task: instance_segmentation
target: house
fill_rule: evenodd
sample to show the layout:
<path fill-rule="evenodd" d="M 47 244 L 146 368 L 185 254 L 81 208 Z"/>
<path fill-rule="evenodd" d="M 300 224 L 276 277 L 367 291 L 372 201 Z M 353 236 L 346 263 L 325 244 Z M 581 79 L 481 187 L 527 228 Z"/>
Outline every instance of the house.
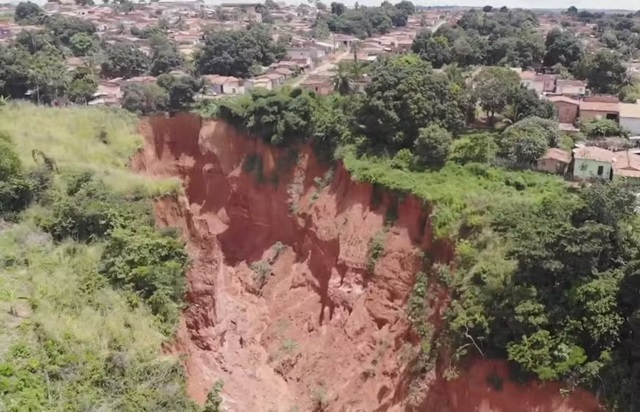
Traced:
<path fill-rule="evenodd" d="M 580 105 L 579 101 L 565 96 L 552 96 L 547 99 L 552 102 L 556 108 L 558 115 L 558 119 L 560 123 L 573 124 L 576 122 L 578 115 L 579 104 Z"/>
<path fill-rule="evenodd" d="M 621 127 L 630 131 L 632 136 L 640 136 L 640 104 L 636 103 L 620 103 L 619 106 L 620 111 L 619 114 L 619 122 Z"/>
<path fill-rule="evenodd" d="M 586 146 L 573 149 L 573 177 L 576 179 L 589 179 L 598 178 L 611 180 L 613 176 L 613 166 L 616 156 L 614 152 L 601 148 L 593 146 Z"/>
<path fill-rule="evenodd" d="M 359 39 L 353 36 L 347 35 L 337 34 L 333 36 L 334 47 L 335 49 L 343 47 L 350 48 L 352 47 L 353 43 L 359 40 Z"/>
<path fill-rule="evenodd" d="M 255 78 L 256 81 L 262 81 L 266 80 L 270 81 L 272 85 L 271 89 L 274 89 L 283 84 L 285 80 L 284 76 L 281 74 L 273 72 L 269 72 L 271 73 L 267 73 Z"/>
<path fill-rule="evenodd" d="M 283 76 L 285 80 L 289 79 L 295 76 L 295 72 L 285 67 L 279 67 L 274 69 L 270 72 L 279 74 Z"/>
<path fill-rule="evenodd" d="M 556 174 L 564 174 L 571 160 L 571 153 L 562 149 L 554 148 L 550 148 L 543 157 L 537 160 L 536 165 L 536 170 Z"/>
<path fill-rule="evenodd" d="M 302 88 L 310 90 L 316 93 L 316 94 L 325 96 L 330 94 L 334 91 L 333 85 L 331 79 L 324 77 L 316 77 L 312 78 L 309 78 L 303 81 L 300 85 Z"/>
<path fill-rule="evenodd" d="M 273 84 L 271 80 L 267 79 L 255 79 L 253 83 L 253 87 L 256 88 L 263 88 L 268 90 L 272 90 L 273 88 Z"/>
<path fill-rule="evenodd" d="M 575 96 L 583 96 L 586 91 L 586 82 L 579 80 L 574 80 L 558 79 L 556 82 L 556 88 L 555 93 L 564 95 Z"/>
<path fill-rule="evenodd" d="M 557 76 L 548 74 L 539 74 L 533 71 L 523 71 L 519 73 L 522 85 L 527 88 L 534 90 L 538 95 L 545 93 L 553 93 L 556 88 L 556 82 Z"/>
<path fill-rule="evenodd" d="M 615 152 L 616 160 L 614 164 L 614 172 L 616 176 L 620 176 L 624 178 L 640 179 L 640 156 L 635 148 L 635 150 L 627 150 Z"/>
<path fill-rule="evenodd" d="M 207 83 L 206 90 L 207 93 L 216 95 L 221 94 L 231 94 L 236 95 L 245 93 L 245 87 L 244 80 L 230 76 L 212 75 L 203 76 Z"/>
<path fill-rule="evenodd" d="M 286 52 L 288 57 L 291 59 L 309 58 L 313 60 L 319 60 L 325 57 L 326 53 L 324 49 L 320 47 L 301 47 L 297 48 L 288 48 Z"/>
<path fill-rule="evenodd" d="M 619 103 L 596 101 L 585 101 L 580 102 L 579 109 L 579 116 L 580 120 L 599 119 L 609 119 L 618 121 L 620 113 Z"/>

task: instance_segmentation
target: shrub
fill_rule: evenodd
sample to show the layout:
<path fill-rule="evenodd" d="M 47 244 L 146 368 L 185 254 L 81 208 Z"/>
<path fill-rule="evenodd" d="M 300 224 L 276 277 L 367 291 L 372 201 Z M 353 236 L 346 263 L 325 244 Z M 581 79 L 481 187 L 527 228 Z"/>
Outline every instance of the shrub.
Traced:
<path fill-rule="evenodd" d="M 588 120 L 583 120 L 579 122 L 579 127 L 580 131 L 590 138 L 600 138 L 616 136 L 624 136 L 627 134 L 615 121 L 608 119 L 592 119 Z"/>
<path fill-rule="evenodd" d="M 187 256 L 182 242 L 167 232 L 162 233 L 149 226 L 141 226 L 136 229 L 120 228 L 115 229 L 108 240 L 102 255 L 100 272 L 116 286 L 133 291 L 148 304 L 153 314 L 157 316 L 167 330 L 171 329 L 177 322 L 185 288 L 185 272 L 187 264 Z"/>
<path fill-rule="evenodd" d="M 116 193 L 101 180 L 94 178 L 90 172 L 79 172 L 65 176 L 66 190 L 57 189 L 52 192 L 47 207 L 47 212 L 37 216 L 37 222 L 41 228 L 52 235 L 54 239 L 59 241 L 68 237 L 80 241 L 93 241 L 105 237 L 116 227 L 125 223 L 135 226 L 137 222 L 149 225 L 153 222 L 150 207 L 147 201 L 141 200 L 126 199 Z"/>
<path fill-rule="evenodd" d="M 382 230 L 376 233 L 371 239 L 369 243 L 369 247 L 367 255 L 367 271 L 372 274 L 379 259 L 384 251 L 385 232 Z"/>
<path fill-rule="evenodd" d="M 258 261 L 251 264 L 250 267 L 254 274 L 253 279 L 255 284 L 258 289 L 261 289 L 265 285 L 269 275 L 272 273 L 272 269 L 271 265 L 267 262 L 263 261 Z"/>

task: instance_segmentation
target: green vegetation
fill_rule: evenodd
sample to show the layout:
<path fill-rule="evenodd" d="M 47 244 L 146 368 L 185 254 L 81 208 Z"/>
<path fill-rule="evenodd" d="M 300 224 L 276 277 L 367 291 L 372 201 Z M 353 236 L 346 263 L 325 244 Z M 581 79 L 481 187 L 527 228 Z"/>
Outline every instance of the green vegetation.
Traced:
<path fill-rule="evenodd" d="M 332 2 L 330 6 L 331 14 L 327 15 L 323 14 L 319 14 L 314 25 L 315 28 L 323 27 L 334 33 L 339 33 L 353 35 L 360 38 L 365 38 L 377 34 L 386 34 L 394 27 L 402 27 L 406 26 L 409 16 L 415 12 L 415 8 L 412 2 L 404 0 L 394 5 L 385 0 L 380 7 L 357 7 L 349 10 L 344 4 L 337 2 Z"/>
<path fill-rule="evenodd" d="M 270 264 L 266 261 L 261 260 L 251 264 L 250 267 L 253 272 L 253 278 L 254 284 L 257 289 L 262 289 L 265 285 L 268 279 L 272 272 L 272 268 Z"/>
<path fill-rule="evenodd" d="M 110 187 L 121 194 L 134 192 L 144 196 L 153 196 L 174 193 L 181 189 L 178 180 L 159 180 L 132 173 L 127 168 L 130 156 L 142 147 L 142 137 L 136 133 L 137 121 L 135 117 L 124 111 L 105 108 L 73 108 L 53 109 L 20 103 L 13 103 L 0 108 L 0 129 L 13 137 L 17 154 L 23 164 L 33 163 L 33 149 L 37 149 L 54 159 L 61 174 L 88 170 Z"/>
<path fill-rule="evenodd" d="M 204 407 L 203 412 L 222 412 L 222 398 L 221 394 L 224 383 L 222 380 L 217 380 L 213 387 L 209 393 Z"/>
<path fill-rule="evenodd" d="M 172 232 L 154 229 L 150 193 L 157 193 L 158 183 L 135 177 L 126 167 L 128 158 L 140 141 L 133 133 L 131 119 L 120 111 L 44 109 L 26 105 L 9 105 L 0 109 L 0 177 L 0 216 L 10 221 L 0 221 L 0 290 L 8 292 L 0 295 L 0 408 L 9 411 L 42 410 L 79 411 L 93 409 L 132 411 L 147 410 L 170 411 L 194 411 L 198 409 L 186 396 L 182 370 L 176 358 L 162 356 L 162 344 L 171 336 L 182 301 L 186 256 L 183 245 Z"/>
<path fill-rule="evenodd" d="M 355 180 L 369 183 L 375 188 L 371 208 L 379 207 L 379 190 L 421 198 L 430 214 L 433 241 L 449 243 L 456 249 L 455 276 L 447 264 L 434 264 L 441 257 L 428 255 L 409 300 L 409 317 L 421 339 L 414 373 L 423 373 L 438 360 L 446 363 L 446 377 L 456 377 L 458 363 L 466 356 L 508 358 L 518 379 L 562 380 L 570 387 L 582 386 L 598 391 L 606 381 L 606 401 L 618 410 L 629 410 L 632 390 L 640 382 L 634 378 L 640 368 L 633 339 L 640 298 L 635 297 L 640 246 L 636 228 L 635 195 L 623 182 L 594 183 L 586 187 L 570 187 L 561 178 L 528 170 L 533 162 L 549 148 L 564 144 L 556 122 L 538 116 L 546 110 L 521 92 L 515 81 L 506 86 L 506 96 L 491 88 L 471 90 L 452 70 L 445 74 L 435 73 L 416 56 L 397 56 L 373 64 L 371 81 L 363 93 L 325 98 L 294 91 L 260 92 L 248 98 L 226 102 L 218 107 L 223 118 L 270 143 L 289 146 L 305 140 L 313 146 L 331 147 Z M 475 98 L 492 104 L 485 109 L 508 119 L 506 130 L 482 132 L 464 131 L 473 120 L 468 110 Z M 428 322 L 432 288 L 446 288 L 451 297 L 443 329 L 435 332 Z M 372 238 L 367 255 L 367 268 L 370 273 L 384 252 L 384 230 Z M 504 87 L 511 75 L 504 71 L 505 82 L 493 83 L 495 88 Z M 489 377 L 494 390 L 501 389 L 501 382 Z M 444 352 L 449 354 L 446 359 L 437 359 Z"/>
<path fill-rule="evenodd" d="M 386 235 L 385 231 L 381 230 L 376 233 L 370 240 L 368 247 L 367 258 L 367 270 L 369 274 L 373 274 L 376 265 L 378 261 L 382 255 L 384 251 L 384 243 Z"/>
<path fill-rule="evenodd" d="M 267 66 L 283 57 L 285 53 L 285 49 L 282 43 L 273 42 L 268 27 L 255 23 L 245 30 L 211 30 L 205 34 L 203 47 L 199 50 L 194 59 L 196 67 L 201 74 L 215 74 L 245 78 L 254 73 L 256 65 Z"/>

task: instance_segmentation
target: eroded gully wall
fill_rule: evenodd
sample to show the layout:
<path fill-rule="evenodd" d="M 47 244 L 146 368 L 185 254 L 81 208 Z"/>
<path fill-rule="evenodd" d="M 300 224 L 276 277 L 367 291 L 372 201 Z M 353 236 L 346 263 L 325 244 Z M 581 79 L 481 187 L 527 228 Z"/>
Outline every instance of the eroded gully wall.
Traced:
<path fill-rule="evenodd" d="M 192 262 L 188 275 L 187 307 L 183 314 L 175 344 L 169 350 L 184 354 L 190 396 L 202 403 L 216 380 L 223 379 L 225 407 L 231 411 L 310 411 L 322 400 L 330 411 L 387 411 L 416 410 L 433 412 L 502 411 L 595 411 L 598 404 L 587 394 L 579 391 L 568 397 L 561 396 L 559 385 L 532 385 L 520 388 L 507 382 L 504 364 L 491 361 L 474 361 L 456 381 L 445 381 L 437 367 L 424 379 L 412 385 L 409 370 L 418 345 L 405 316 L 406 303 L 422 261 L 419 251 L 424 250 L 446 263 L 454 257 L 448 244 L 432 242 L 427 214 L 419 200 L 409 197 L 398 203 L 395 223 L 385 230 L 384 220 L 393 198 L 374 191 L 370 185 L 352 182 L 347 172 L 338 165 L 329 184 L 318 183 L 328 172 L 305 147 L 278 151 L 254 139 L 245 138 L 223 122 L 203 122 L 197 116 L 184 114 L 171 118 L 157 117 L 142 121 L 141 130 L 146 139 L 144 150 L 133 159 L 133 167 L 142 173 L 160 176 L 178 176 L 183 182 L 185 197 L 160 199 L 156 205 L 157 223 L 182 228 Z M 371 275 L 366 271 L 369 240 L 383 230 L 385 250 Z M 270 262 L 272 270 L 261 290 L 254 271 L 247 266 L 256 261 Z M 486 379 L 492 373 L 505 376 L 505 386 L 499 393 L 489 388 Z M 441 304 L 431 309 L 434 320 L 438 319 Z M 280 241 L 284 248 L 273 247 Z"/>

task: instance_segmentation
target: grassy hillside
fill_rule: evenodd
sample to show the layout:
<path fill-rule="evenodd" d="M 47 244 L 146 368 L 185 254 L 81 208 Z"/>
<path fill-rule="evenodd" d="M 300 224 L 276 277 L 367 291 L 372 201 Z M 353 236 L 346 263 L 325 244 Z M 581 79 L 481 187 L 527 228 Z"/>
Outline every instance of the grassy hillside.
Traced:
<path fill-rule="evenodd" d="M 120 111 L 93 109 L 56 109 L 20 104 L 0 108 L 0 182 L 0 248 L 0 411 L 185 411 L 196 409 L 185 394 L 183 373 L 177 359 L 162 355 L 162 343 L 171 337 L 181 302 L 186 256 L 183 245 L 172 232 L 154 230 L 151 209 L 152 195 L 176 190 L 176 182 L 156 181 L 137 176 L 127 169 L 128 158 L 142 144 L 135 132 L 135 119 Z M 35 148 L 57 164 L 57 171 L 39 158 L 37 162 L 31 156 Z"/>
<path fill-rule="evenodd" d="M 16 150 L 25 165 L 33 164 L 33 150 L 37 149 L 54 159 L 62 173 L 80 169 L 92 170 L 118 192 L 123 193 L 139 190 L 146 194 L 153 195 L 162 194 L 178 190 L 180 183 L 176 180 L 153 180 L 131 172 L 127 166 L 131 155 L 143 145 L 143 138 L 136 133 L 137 120 L 135 116 L 129 112 L 119 109 L 76 107 L 55 109 L 19 102 L 4 106 L 0 112 L 0 129 L 13 137 Z"/>

